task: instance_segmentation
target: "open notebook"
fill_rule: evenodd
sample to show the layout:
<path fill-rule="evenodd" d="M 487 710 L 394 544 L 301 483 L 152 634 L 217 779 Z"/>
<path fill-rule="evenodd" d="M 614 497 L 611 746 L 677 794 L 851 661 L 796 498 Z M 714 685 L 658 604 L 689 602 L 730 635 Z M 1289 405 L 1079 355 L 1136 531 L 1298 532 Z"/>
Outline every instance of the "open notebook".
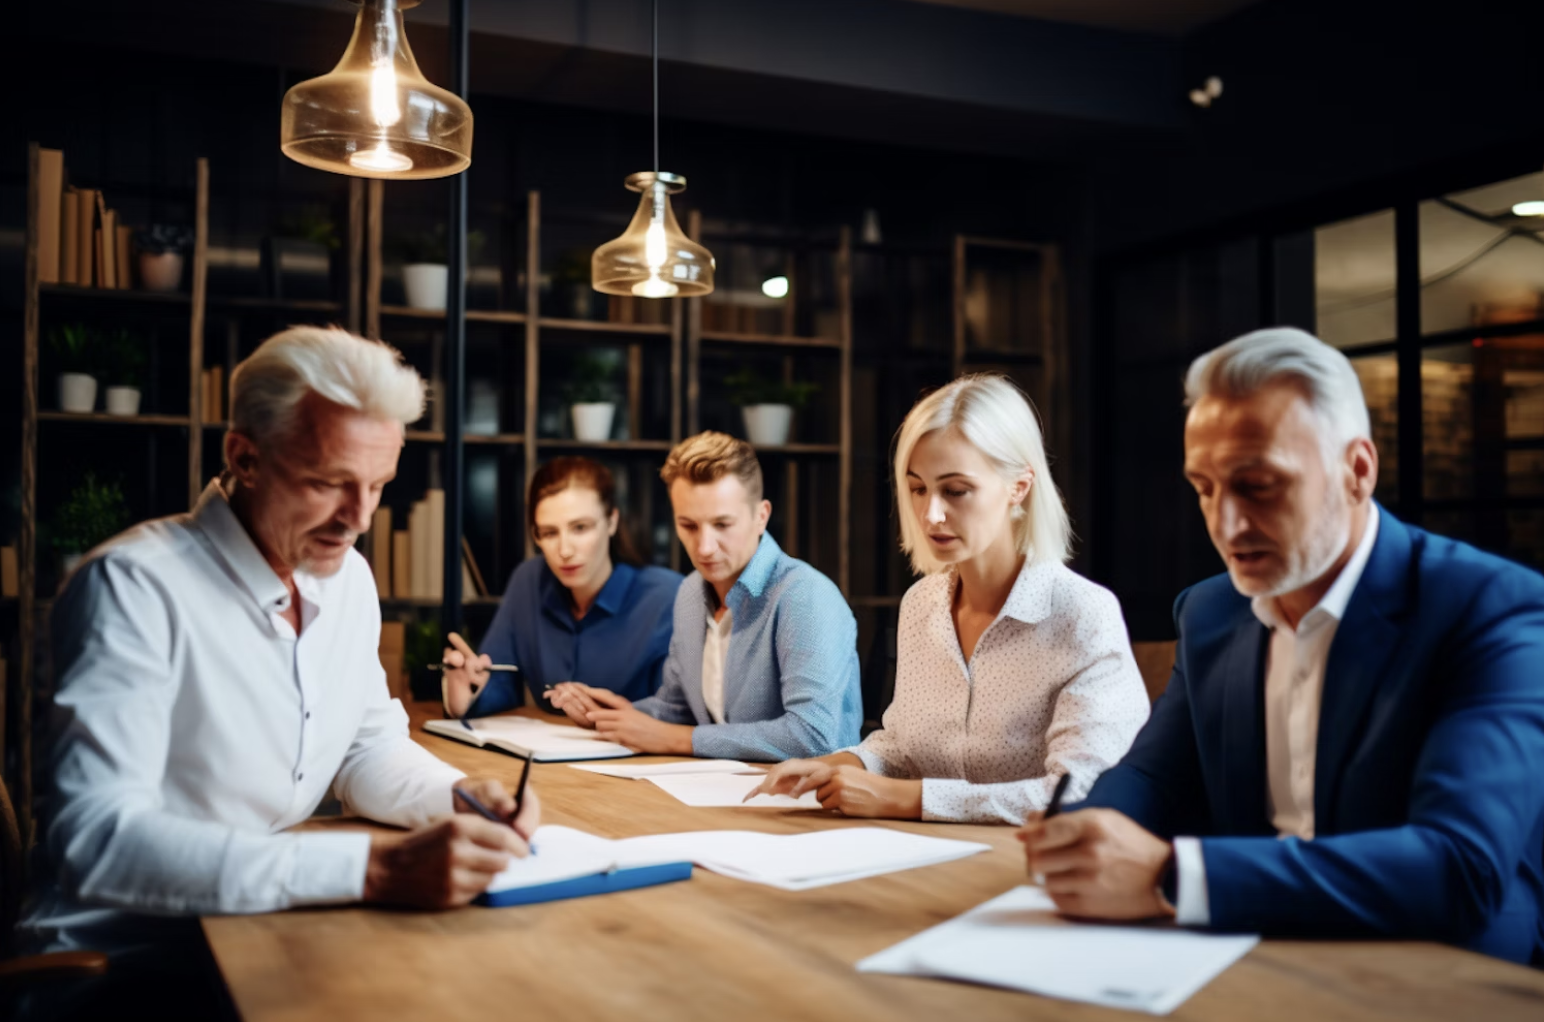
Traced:
<path fill-rule="evenodd" d="M 593 732 L 581 728 L 517 716 L 501 716 L 469 720 L 470 730 L 457 719 L 432 720 L 425 723 L 424 729 L 437 735 L 485 748 L 491 748 L 520 756 L 530 753 L 537 762 L 592 760 L 626 757 L 633 755 L 625 746 L 601 738 Z"/>

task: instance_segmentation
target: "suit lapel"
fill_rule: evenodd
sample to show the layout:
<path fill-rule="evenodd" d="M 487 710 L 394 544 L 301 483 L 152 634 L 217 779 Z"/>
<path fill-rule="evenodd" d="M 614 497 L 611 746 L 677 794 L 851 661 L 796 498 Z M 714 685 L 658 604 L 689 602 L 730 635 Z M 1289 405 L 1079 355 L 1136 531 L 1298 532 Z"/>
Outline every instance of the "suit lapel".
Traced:
<path fill-rule="evenodd" d="M 1219 780 L 1221 833 L 1258 833 L 1268 822 L 1265 795 L 1267 789 L 1263 700 L 1265 658 L 1270 631 L 1253 617 L 1245 602 L 1242 618 L 1230 631 L 1227 644 L 1217 660 L 1217 681 L 1223 689 L 1223 770 Z"/>
<path fill-rule="evenodd" d="M 1380 507 L 1379 531 L 1363 574 L 1351 596 L 1332 643 L 1325 670 L 1317 736 L 1314 790 L 1315 832 L 1321 834 L 1335 833 L 1334 809 L 1344 769 L 1363 730 L 1368 706 L 1381 683 L 1398 644 L 1400 629 L 1389 619 L 1398 617 L 1404 604 L 1409 568 L 1410 541 L 1408 530 Z"/>

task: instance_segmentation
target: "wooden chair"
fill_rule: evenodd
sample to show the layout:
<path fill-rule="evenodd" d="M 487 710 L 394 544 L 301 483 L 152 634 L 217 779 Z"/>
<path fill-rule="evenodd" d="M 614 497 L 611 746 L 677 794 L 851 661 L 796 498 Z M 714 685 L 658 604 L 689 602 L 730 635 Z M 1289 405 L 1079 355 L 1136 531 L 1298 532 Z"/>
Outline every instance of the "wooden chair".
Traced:
<path fill-rule="evenodd" d="M 1164 691 L 1170 678 L 1175 660 L 1176 641 L 1166 641 L 1164 642 L 1133 642 L 1132 647 L 1135 658 L 1149 696 L 1150 701 L 1156 701 Z"/>
<path fill-rule="evenodd" d="M 37 983 L 86 978 L 104 973 L 108 963 L 104 953 L 88 952 L 59 952 L 13 958 L 0 958 L 0 998 L 8 998 Z M 8 952 L 23 893 L 25 849 L 12 802 L 4 784 L 0 782 L 0 929 L 0 945 Z"/>

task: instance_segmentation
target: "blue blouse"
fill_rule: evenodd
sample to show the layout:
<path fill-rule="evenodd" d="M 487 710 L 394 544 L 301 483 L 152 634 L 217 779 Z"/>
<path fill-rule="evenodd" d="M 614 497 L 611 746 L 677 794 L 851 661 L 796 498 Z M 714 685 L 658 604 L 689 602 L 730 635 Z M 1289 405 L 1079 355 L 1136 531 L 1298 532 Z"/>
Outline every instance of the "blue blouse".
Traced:
<path fill-rule="evenodd" d="M 525 700 L 519 682 L 529 687 L 536 705 L 550 712 L 551 704 L 543 697 L 544 685 L 573 680 L 614 691 L 636 702 L 655 693 L 661 685 L 662 666 L 670 645 L 675 597 L 683 576 L 664 568 L 617 564 L 583 619 L 575 621 L 567 592 L 539 554 L 518 566 L 509 579 L 501 604 L 479 649 L 496 663 L 513 663 L 521 669 L 519 673 L 494 672 L 469 709 L 468 716 L 484 716 L 519 707 Z"/>

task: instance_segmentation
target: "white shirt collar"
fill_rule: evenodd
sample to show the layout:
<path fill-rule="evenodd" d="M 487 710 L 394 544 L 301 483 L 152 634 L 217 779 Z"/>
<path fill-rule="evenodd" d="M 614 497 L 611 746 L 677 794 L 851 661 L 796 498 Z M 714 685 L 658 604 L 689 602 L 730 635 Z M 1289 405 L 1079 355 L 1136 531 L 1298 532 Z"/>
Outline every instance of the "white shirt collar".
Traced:
<path fill-rule="evenodd" d="M 1363 573 L 1376 540 L 1379 524 L 1379 511 L 1376 502 L 1370 504 L 1369 518 L 1364 534 L 1352 556 L 1336 579 L 1314 607 L 1300 621 L 1298 626 L 1321 615 L 1327 615 L 1338 621 L 1343 619 L 1347 605 Z M 1285 623 L 1277 611 L 1275 597 L 1258 596 L 1251 599 L 1251 609 L 1260 622 L 1273 629 Z"/>
<path fill-rule="evenodd" d="M 218 554 L 252 598 L 266 612 L 273 613 L 287 609 L 289 594 L 288 589 L 269 564 L 229 504 L 229 496 L 217 478 L 211 481 L 201 495 L 193 511 L 193 521 L 209 540 Z M 303 600 L 317 607 L 323 606 L 324 581 L 298 569 L 293 575 L 297 591 Z"/>

